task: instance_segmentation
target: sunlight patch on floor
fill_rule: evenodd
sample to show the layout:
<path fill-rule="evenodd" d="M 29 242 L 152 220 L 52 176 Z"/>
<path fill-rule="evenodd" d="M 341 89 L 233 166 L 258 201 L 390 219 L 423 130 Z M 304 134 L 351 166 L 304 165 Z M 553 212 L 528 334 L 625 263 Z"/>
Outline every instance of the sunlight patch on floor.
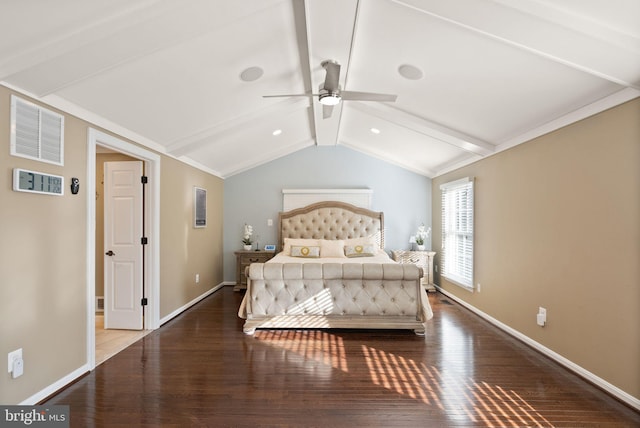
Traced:
<path fill-rule="evenodd" d="M 391 391 L 419 400 L 429 405 L 434 405 L 443 410 L 449 410 L 452 406 L 462 411 L 472 422 L 482 422 L 488 426 L 511 427 L 529 426 L 548 427 L 554 426 L 519 394 L 512 390 L 507 390 L 498 385 L 491 385 L 486 382 L 476 382 L 469 378 L 459 377 L 450 372 L 444 375 L 434 366 L 429 367 L 422 363 L 416 364 L 413 360 L 371 347 L 362 346 L 362 351 L 369 369 L 372 382 Z"/>
<path fill-rule="evenodd" d="M 291 351 L 307 359 L 310 359 L 330 366 L 344 372 L 348 372 L 348 368 L 346 355 L 342 338 L 328 332 L 320 330 L 265 330 L 256 333 L 255 338 L 261 342 L 276 346 L 286 350 Z"/>

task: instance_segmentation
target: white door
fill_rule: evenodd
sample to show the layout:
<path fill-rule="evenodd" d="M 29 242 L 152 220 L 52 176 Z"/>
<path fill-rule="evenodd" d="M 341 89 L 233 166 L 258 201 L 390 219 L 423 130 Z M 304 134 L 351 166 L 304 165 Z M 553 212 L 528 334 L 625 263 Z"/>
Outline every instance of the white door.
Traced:
<path fill-rule="evenodd" d="M 143 234 L 143 193 L 141 180 L 142 172 L 142 161 L 128 161 L 126 162 L 106 162 L 104 174 L 104 241 L 105 245 L 104 254 L 105 289 L 104 294 L 104 324 L 106 329 L 124 329 L 141 330 L 143 326 L 143 308 L 142 304 L 143 290 L 143 247 L 141 241 Z"/>

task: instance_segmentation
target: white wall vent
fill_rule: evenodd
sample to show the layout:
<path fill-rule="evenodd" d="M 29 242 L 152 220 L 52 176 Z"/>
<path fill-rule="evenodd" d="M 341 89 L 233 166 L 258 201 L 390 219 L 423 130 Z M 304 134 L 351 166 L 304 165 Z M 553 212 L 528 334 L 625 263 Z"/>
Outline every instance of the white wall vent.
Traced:
<path fill-rule="evenodd" d="M 12 95 L 11 102 L 11 155 L 37 160 L 58 165 L 64 165 L 64 116 Z"/>
<path fill-rule="evenodd" d="M 102 296 L 96 296 L 96 300 L 95 309 L 96 312 L 104 312 L 104 297 Z"/>

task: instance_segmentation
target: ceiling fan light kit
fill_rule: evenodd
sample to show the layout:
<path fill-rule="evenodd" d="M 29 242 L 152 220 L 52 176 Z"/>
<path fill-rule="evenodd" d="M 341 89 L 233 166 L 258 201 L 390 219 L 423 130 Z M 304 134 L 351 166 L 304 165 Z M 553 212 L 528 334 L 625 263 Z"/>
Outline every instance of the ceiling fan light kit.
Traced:
<path fill-rule="evenodd" d="M 326 71 L 325 80 L 320 89 L 320 94 L 301 94 L 279 95 L 266 95 L 262 97 L 281 97 L 304 96 L 312 97 L 317 96 L 319 101 L 323 106 L 323 118 L 326 119 L 330 117 L 332 112 L 332 107 L 338 104 L 343 100 L 367 101 L 388 102 L 395 102 L 397 95 L 352 91 L 342 91 L 339 84 L 340 71 L 341 67 L 339 63 L 334 60 L 324 60 L 321 64 Z"/>
<path fill-rule="evenodd" d="M 341 97 L 338 93 L 334 92 L 330 92 L 328 93 L 320 94 L 319 97 L 319 102 L 324 105 L 332 106 L 336 105 L 341 101 Z"/>

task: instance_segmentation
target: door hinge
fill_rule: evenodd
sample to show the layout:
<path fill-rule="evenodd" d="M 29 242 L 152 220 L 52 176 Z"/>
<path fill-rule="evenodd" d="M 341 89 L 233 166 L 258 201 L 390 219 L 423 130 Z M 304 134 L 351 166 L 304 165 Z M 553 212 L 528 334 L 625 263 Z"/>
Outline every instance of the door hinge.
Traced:
<path fill-rule="evenodd" d="M 148 182 L 148 177 L 146 176 L 141 176 L 141 183 L 143 184 L 147 184 Z"/>
<path fill-rule="evenodd" d="M 142 237 L 141 239 L 141 243 L 142 245 L 146 245 L 148 244 L 148 240 L 147 237 Z"/>
<path fill-rule="evenodd" d="M 148 302 L 147 298 L 145 297 L 146 298 L 142 298 L 141 301 L 141 306 L 147 306 Z"/>

